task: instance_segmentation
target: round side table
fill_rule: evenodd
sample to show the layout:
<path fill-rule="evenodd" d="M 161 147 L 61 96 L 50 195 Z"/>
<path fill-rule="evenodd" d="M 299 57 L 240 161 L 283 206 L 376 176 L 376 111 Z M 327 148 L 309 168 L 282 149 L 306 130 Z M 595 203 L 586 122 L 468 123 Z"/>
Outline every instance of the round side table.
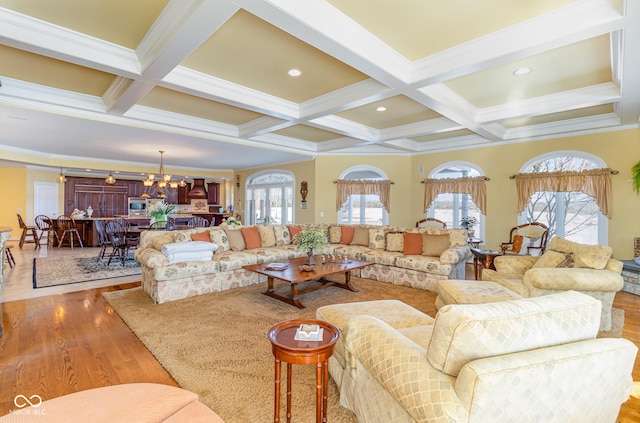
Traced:
<path fill-rule="evenodd" d="M 333 325 L 325 321 L 309 319 L 296 319 L 278 323 L 269 330 L 268 337 L 272 345 L 272 349 L 275 359 L 275 384 L 274 423 L 280 422 L 280 391 L 281 361 L 287 363 L 287 423 L 291 422 L 291 384 L 292 364 L 316 364 L 316 423 L 325 423 L 327 414 L 328 382 L 328 359 L 333 353 L 334 346 L 340 335 L 339 330 Z M 298 341 L 294 339 L 297 329 L 302 324 L 315 324 L 323 328 L 323 339 L 319 341 Z"/>

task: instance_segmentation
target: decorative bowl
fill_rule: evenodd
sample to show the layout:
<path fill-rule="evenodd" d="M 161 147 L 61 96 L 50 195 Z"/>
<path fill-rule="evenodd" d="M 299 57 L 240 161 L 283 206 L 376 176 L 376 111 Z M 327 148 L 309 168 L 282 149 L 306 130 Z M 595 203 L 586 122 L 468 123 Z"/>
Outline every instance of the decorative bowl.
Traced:
<path fill-rule="evenodd" d="M 313 265 L 303 264 L 304 265 L 300 265 L 299 268 L 300 271 L 315 271 L 316 267 L 317 266 Z"/>

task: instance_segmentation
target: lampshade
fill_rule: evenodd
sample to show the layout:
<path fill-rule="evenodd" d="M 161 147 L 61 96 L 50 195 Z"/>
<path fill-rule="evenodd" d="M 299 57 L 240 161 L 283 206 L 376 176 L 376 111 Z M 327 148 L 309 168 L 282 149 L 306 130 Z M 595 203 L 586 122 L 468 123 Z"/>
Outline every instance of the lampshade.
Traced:
<path fill-rule="evenodd" d="M 60 183 L 64 183 L 66 182 L 66 178 L 62 171 L 62 168 L 60 168 L 60 172 L 58 176 L 57 177 L 57 182 Z"/>
<path fill-rule="evenodd" d="M 116 183 L 116 179 L 113 175 L 111 170 L 110 172 L 106 179 L 105 178 L 105 183 L 112 185 Z"/>

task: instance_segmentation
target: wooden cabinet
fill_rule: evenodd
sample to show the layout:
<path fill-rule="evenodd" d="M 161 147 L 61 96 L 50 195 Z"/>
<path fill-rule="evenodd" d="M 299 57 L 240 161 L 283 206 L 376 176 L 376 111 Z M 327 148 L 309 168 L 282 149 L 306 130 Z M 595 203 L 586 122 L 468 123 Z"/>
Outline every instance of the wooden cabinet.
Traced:
<path fill-rule="evenodd" d="M 207 184 L 207 188 L 208 204 L 213 205 L 220 205 L 220 200 L 219 196 L 220 190 L 220 183 L 215 182 L 211 182 Z"/>
<path fill-rule="evenodd" d="M 183 187 L 178 186 L 177 191 L 178 199 L 177 203 L 180 204 L 190 204 L 190 200 L 187 196 L 191 188 L 191 183 L 187 182 L 185 183 L 187 184 Z"/>

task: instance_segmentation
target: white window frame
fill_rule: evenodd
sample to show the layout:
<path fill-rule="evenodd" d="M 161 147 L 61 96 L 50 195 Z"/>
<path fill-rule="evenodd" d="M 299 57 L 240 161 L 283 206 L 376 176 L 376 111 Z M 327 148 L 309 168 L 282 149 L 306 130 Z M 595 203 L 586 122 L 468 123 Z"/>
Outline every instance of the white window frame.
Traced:
<path fill-rule="evenodd" d="M 365 195 L 361 195 L 360 198 L 361 209 L 360 218 L 360 222 L 351 222 L 351 216 L 353 215 L 352 200 L 350 197 L 345 208 L 344 207 L 337 211 L 337 222 L 342 222 L 345 212 L 347 215 L 349 224 L 364 224 L 366 219 L 364 207 L 366 204 L 365 199 Z M 340 173 L 339 179 L 348 179 L 346 176 L 353 172 L 364 171 L 373 172 L 379 175 L 381 180 L 387 180 L 389 179 L 386 173 L 382 170 L 374 166 L 366 165 L 357 165 L 349 168 Z M 389 217 L 388 211 L 382 206 L 382 226 L 388 225 Z"/>
<path fill-rule="evenodd" d="M 480 167 L 473 163 L 465 161 L 450 161 L 436 166 L 429 174 L 428 178 L 434 178 L 437 174 L 446 169 L 452 167 L 466 167 L 474 170 L 478 172 L 480 176 L 485 176 L 484 172 Z M 453 214 L 454 228 L 460 228 L 459 224 L 460 220 L 460 214 L 459 195 L 454 196 Z M 485 239 L 485 222 L 486 216 L 480 212 L 479 228 L 474 237 L 476 238 Z M 426 217 L 435 218 L 435 207 L 432 202 L 426 213 Z"/>
<path fill-rule="evenodd" d="M 270 169 L 252 174 L 247 177 L 244 188 L 245 194 L 245 225 L 256 225 L 255 217 L 251 211 L 251 203 L 249 200 L 249 190 L 257 188 L 266 188 L 266 194 L 265 201 L 269 202 L 269 188 L 276 188 L 281 189 L 282 213 L 283 221 L 279 224 L 291 224 L 295 222 L 295 188 L 296 184 L 295 179 L 295 175 L 289 171 L 277 169 Z M 286 174 L 292 178 L 291 184 L 285 183 L 253 184 L 250 182 L 256 178 L 273 173 L 282 174 Z M 287 188 L 291 188 L 292 201 L 290 221 L 285 223 L 283 218 L 288 217 L 288 210 L 286 206 L 286 196 Z M 270 206 L 265 209 L 265 219 L 270 218 Z M 267 221 L 264 224 L 272 223 Z"/>
<path fill-rule="evenodd" d="M 520 173 L 526 173 L 528 168 L 538 162 L 558 157 L 565 157 L 569 156 L 591 161 L 598 167 L 603 168 L 607 167 L 606 162 L 599 157 L 583 151 L 573 150 L 557 150 L 539 155 L 527 161 L 520 169 Z M 598 244 L 604 245 L 608 244 L 608 219 L 600 210 L 598 213 L 598 229 L 597 233 L 598 239 Z M 527 223 L 526 215 L 525 211 L 518 214 L 518 225 Z M 556 203 L 560 209 L 564 209 L 564 202 L 558 200 L 557 198 Z M 566 194 L 564 193 L 556 193 L 556 196 Z M 561 236 L 561 235 L 556 232 L 556 236 Z M 562 210 L 563 214 L 564 216 L 564 210 Z"/>

